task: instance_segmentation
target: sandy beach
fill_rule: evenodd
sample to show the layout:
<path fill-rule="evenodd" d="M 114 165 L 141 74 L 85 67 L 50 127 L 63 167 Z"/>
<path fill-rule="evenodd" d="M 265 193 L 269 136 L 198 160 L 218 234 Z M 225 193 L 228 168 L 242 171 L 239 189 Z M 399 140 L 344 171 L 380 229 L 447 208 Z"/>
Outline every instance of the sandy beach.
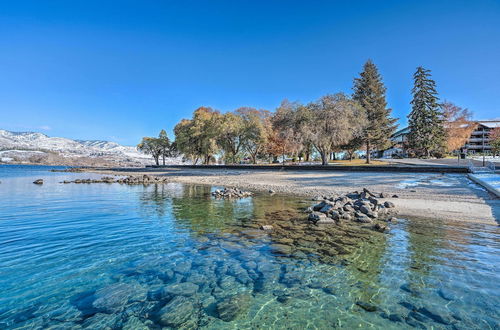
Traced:
<path fill-rule="evenodd" d="M 288 194 L 310 198 L 320 195 L 331 195 L 347 193 L 365 188 L 378 193 L 382 192 L 390 197 L 386 199 L 395 203 L 400 216 L 418 217 L 436 220 L 459 221 L 494 224 L 500 223 L 500 201 L 481 187 L 472 182 L 464 174 L 412 173 L 370 172 L 341 172 L 246 170 L 208 169 L 194 169 L 164 168 L 162 169 L 134 171 L 90 170 L 102 174 L 125 175 L 147 174 L 152 175 L 167 176 L 170 182 L 236 187 L 257 192 L 268 192 L 272 189 L 275 193 Z"/>

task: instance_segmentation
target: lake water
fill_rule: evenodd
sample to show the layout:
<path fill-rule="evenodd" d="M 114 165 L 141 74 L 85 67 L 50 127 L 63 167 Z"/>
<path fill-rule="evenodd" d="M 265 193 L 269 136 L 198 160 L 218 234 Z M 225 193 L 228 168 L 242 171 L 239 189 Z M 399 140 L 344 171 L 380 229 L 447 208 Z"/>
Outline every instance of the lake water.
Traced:
<path fill-rule="evenodd" d="M 498 329 L 500 320 L 500 231 L 499 226 L 410 219 L 400 219 L 386 235 L 357 225 L 341 227 L 316 227 L 307 224 L 300 210 L 312 202 L 284 196 L 259 195 L 236 201 L 213 200 L 209 191 L 220 187 L 193 186 L 171 183 L 163 185 L 133 186 L 114 184 L 59 184 L 66 179 L 101 177 L 93 174 L 48 172 L 48 167 L 20 166 L 0 166 L 0 320 L 0 329 L 149 329 L 171 328 L 244 329 L 292 329 L 371 328 Z M 273 232 L 259 230 L 261 224 L 273 224 Z M 31 182 L 42 177 L 46 182 L 38 187 Z"/>

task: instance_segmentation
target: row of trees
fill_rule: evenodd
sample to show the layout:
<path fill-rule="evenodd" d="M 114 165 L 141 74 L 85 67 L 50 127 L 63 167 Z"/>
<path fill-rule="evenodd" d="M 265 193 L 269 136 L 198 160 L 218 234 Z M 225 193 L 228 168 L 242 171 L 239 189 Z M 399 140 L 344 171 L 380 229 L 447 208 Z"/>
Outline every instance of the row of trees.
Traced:
<path fill-rule="evenodd" d="M 268 111 L 251 108 L 241 108 L 231 112 L 223 113 L 207 107 L 201 107 L 194 112 L 192 119 L 184 119 L 176 125 L 174 130 L 178 150 L 195 163 L 199 161 L 208 164 L 216 154 L 221 155 L 226 163 L 236 163 L 247 156 L 255 164 L 258 158 L 275 160 L 280 156 L 293 156 L 308 161 L 314 151 L 320 154 L 323 165 L 327 164 L 331 153 L 344 150 L 351 156 L 364 145 L 368 156 L 366 162 L 370 162 L 369 154 L 373 148 L 382 148 L 389 144 L 389 138 L 396 128 L 395 119 L 390 116 L 391 110 L 387 108 L 384 85 L 376 66 L 369 60 L 359 78 L 354 79 L 354 92 L 351 96 L 341 93 L 326 95 L 315 101 L 305 105 L 297 102 L 283 101 L 273 114 Z"/>
<path fill-rule="evenodd" d="M 284 158 L 288 156 L 309 161 L 312 154 L 319 154 L 324 165 L 328 163 L 330 156 L 336 152 L 345 151 L 351 159 L 356 151 L 362 149 L 366 150 L 366 162 L 370 164 L 370 157 L 373 150 L 383 150 L 391 146 L 390 138 L 396 128 L 396 119 L 391 116 L 391 109 L 387 108 L 386 89 L 376 66 L 372 61 L 367 60 L 359 77 L 354 79 L 352 96 L 341 93 L 326 95 L 313 102 L 306 104 L 284 100 L 275 112 L 247 107 L 240 108 L 232 112 L 222 113 L 209 107 L 201 107 L 195 110 L 191 119 L 182 119 L 174 128 L 175 142 L 171 143 L 163 129 L 158 138 L 145 137 L 137 148 L 152 155 L 158 166 L 160 158 L 172 157 L 180 153 L 195 163 L 210 164 L 218 155 L 226 163 L 236 163 L 249 158 L 253 164 L 259 159 L 276 161 L 280 156 Z M 412 109 L 408 117 L 410 130 L 406 145 L 408 152 L 412 155 L 418 157 L 440 156 L 463 146 L 476 126 L 471 120 L 472 113 L 449 102 L 439 103 L 435 82 L 431 78 L 430 71 L 419 66 L 414 75 L 413 97 L 411 103 Z"/>

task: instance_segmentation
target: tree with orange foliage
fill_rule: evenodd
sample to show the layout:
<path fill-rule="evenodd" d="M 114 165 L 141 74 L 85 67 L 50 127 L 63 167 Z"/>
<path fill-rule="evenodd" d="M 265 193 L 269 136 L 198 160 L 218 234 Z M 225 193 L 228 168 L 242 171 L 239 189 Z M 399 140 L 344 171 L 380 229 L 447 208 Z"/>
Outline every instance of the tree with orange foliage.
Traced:
<path fill-rule="evenodd" d="M 489 132 L 490 143 L 489 141 L 493 155 L 495 155 L 500 154 L 500 127 L 498 127 Z"/>
<path fill-rule="evenodd" d="M 275 161 L 277 161 L 278 157 L 279 157 L 285 154 L 287 148 L 287 144 L 285 139 L 275 130 L 271 130 L 268 136 L 267 142 L 266 144 L 264 153 L 271 159 Z"/>
<path fill-rule="evenodd" d="M 477 128 L 477 123 L 472 121 L 472 112 L 466 108 L 462 108 L 450 102 L 444 102 L 441 107 L 443 113 L 446 136 L 446 147 L 448 152 L 451 152 L 460 148 L 466 144 L 472 133 Z"/>
<path fill-rule="evenodd" d="M 273 131 L 269 140 L 269 145 L 268 150 L 272 151 L 270 154 L 275 157 L 282 156 L 284 163 L 286 155 L 296 155 L 300 150 L 302 146 L 301 133 L 297 126 L 297 112 L 302 106 L 300 103 L 283 100 L 271 119 L 272 129 Z"/>

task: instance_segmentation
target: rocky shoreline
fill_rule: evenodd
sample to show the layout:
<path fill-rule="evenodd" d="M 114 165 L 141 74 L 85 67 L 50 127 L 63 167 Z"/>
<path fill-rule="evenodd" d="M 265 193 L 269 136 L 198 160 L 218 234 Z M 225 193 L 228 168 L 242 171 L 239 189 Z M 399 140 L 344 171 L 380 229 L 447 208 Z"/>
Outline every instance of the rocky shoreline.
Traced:
<path fill-rule="evenodd" d="M 472 183 L 464 175 L 449 175 L 426 173 L 395 173 L 361 172 L 354 174 L 347 172 L 327 173 L 320 171 L 236 170 L 215 169 L 171 168 L 153 170 L 147 169 L 129 171 L 125 169 L 85 169 L 86 172 L 92 172 L 107 175 L 124 175 L 153 174 L 168 177 L 171 182 L 212 186 L 227 186 L 236 187 L 254 192 L 272 192 L 298 197 L 311 198 L 318 195 L 324 195 L 328 196 L 346 194 L 352 191 L 353 187 L 365 187 L 371 191 L 383 191 L 387 200 L 395 202 L 394 195 L 398 195 L 397 203 L 399 215 L 406 217 L 414 217 L 432 221 L 437 219 L 443 221 L 478 223 L 498 225 L 497 215 L 500 211 L 500 200 Z"/>
<path fill-rule="evenodd" d="M 146 175 L 142 175 L 140 176 L 128 176 L 124 178 L 118 178 L 107 176 L 105 176 L 100 179 L 76 179 L 72 181 L 66 180 L 59 183 L 68 184 L 72 183 L 79 184 L 104 183 L 110 184 L 113 183 L 132 185 L 138 185 L 161 184 L 168 183 L 168 179 L 166 177 L 162 177 Z"/>

